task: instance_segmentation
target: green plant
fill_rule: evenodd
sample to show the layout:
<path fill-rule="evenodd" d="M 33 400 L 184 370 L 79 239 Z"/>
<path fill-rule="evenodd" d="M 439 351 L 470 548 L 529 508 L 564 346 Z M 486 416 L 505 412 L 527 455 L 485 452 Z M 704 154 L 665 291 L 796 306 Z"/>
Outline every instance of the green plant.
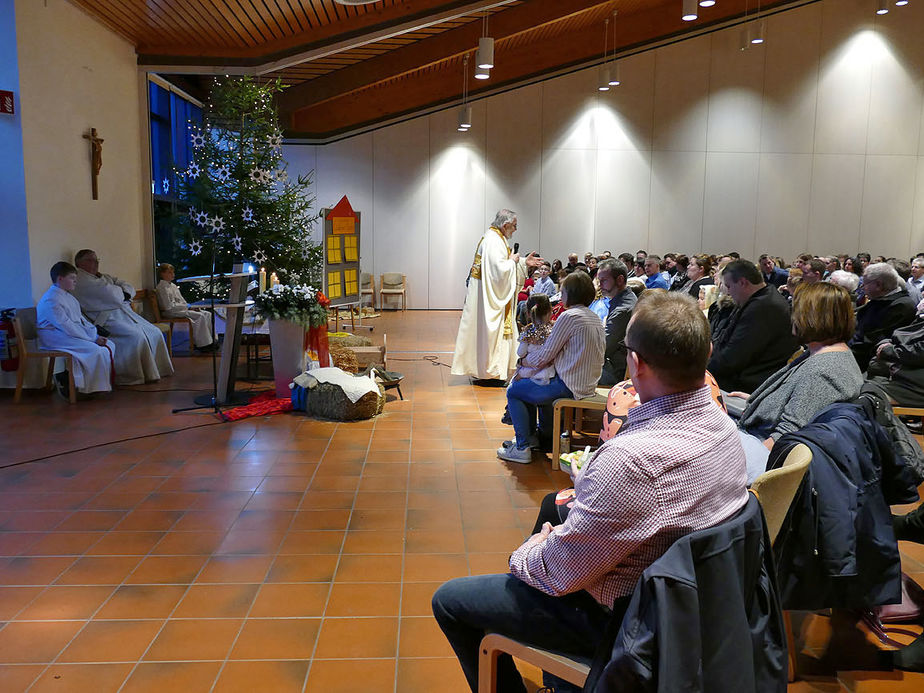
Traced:
<path fill-rule="evenodd" d="M 282 320 L 288 320 L 307 327 L 316 327 L 327 324 L 329 300 L 321 291 L 310 286 L 301 284 L 293 286 L 279 284 L 257 295 L 254 300 L 254 307 L 256 315 L 261 319 Z"/>

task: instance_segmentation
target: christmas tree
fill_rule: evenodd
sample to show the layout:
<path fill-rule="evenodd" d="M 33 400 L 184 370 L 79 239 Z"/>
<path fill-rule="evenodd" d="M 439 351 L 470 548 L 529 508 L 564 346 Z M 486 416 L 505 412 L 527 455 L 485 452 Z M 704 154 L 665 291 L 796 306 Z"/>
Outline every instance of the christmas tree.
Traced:
<path fill-rule="evenodd" d="M 216 78 L 203 114 L 203 124 L 189 123 L 193 158 L 186 170 L 176 171 L 180 196 L 190 206 L 187 212 L 175 215 L 173 220 L 178 248 L 174 256 L 185 258 L 185 274 L 206 275 L 211 271 L 213 241 L 217 272 L 230 272 L 234 263 L 252 264 L 256 269 L 265 268 L 267 276 L 275 272 L 282 284 L 321 284 L 322 247 L 310 239 L 310 230 L 317 217 L 312 211 L 314 199 L 310 194 L 310 174 L 289 179 L 286 162 L 282 158 L 282 137 L 272 95 L 282 90 L 281 81 L 260 84 L 250 77 Z"/>

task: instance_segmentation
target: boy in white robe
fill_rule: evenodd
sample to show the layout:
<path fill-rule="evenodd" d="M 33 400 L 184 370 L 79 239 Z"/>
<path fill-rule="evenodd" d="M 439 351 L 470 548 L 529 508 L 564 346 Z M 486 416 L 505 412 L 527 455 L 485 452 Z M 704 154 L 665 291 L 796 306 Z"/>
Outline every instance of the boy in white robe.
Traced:
<path fill-rule="evenodd" d="M 191 322 L 191 340 L 196 348 L 202 350 L 211 350 L 217 347 L 213 335 L 211 321 L 211 315 L 207 312 L 190 308 L 177 285 L 173 283 L 175 276 L 175 269 L 170 263 L 163 263 L 158 266 L 158 275 L 160 280 L 156 287 L 156 293 L 159 309 L 163 316 L 173 318 L 188 318 Z"/>
<path fill-rule="evenodd" d="M 524 259 L 511 251 L 508 241 L 517 228 L 517 215 L 513 212 L 505 209 L 498 212 L 494 221 L 479 243 L 469 277 L 467 292 L 451 367 L 451 375 L 470 375 L 481 381 L 505 381 L 511 369 L 515 368 L 517 359 L 518 333 L 515 316 L 516 295 L 528 272 L 542 264 L 543 259 L 532 253 Z"/>
<path fill-rule="evenodd" d="M 174 371 L 161 330 L 133 311 L 130 303 L 136 290 L 128 283 L 111 276 L 98 272 L 99 261 L 94 251 L 85 249 L 78 252 L 75 257 L 77 268 L 77 282 L 74 294 L 86 316 L 96 325 L 105 328 L 111 341 L 116 342 L 115 366 L 117 383 L 123 385 L 134 385 L 157 380 L 164 376 L 172 375 Z"/>
<path fill-rule="evenodd" d="M 74 289 L 77 279 L 77 269 L 67 262 L 58 262 L 50 270 L 52 285 L 41 298 L 37 306 L 37 336 L 40 349 L 65 351 L 72 355 L 74 382 L 78 391 L 85 394 L 111 391 L 112 375 L 112 355 L 115 350 L 114 344 L 99 335 L 95 326 L 83 317 L 78 301 L 69 293 Z M 68 380 L 64 372 L 56 374 L 56 381 L 63 396 L 67 397 Z"/>

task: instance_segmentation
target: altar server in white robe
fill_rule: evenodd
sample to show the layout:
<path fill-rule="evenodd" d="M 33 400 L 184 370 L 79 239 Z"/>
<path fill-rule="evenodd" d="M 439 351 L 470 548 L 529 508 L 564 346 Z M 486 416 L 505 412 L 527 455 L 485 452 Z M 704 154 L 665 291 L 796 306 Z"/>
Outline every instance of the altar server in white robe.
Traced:
<path fill-rule="evenodd" d="M 78 302 L 71 294 L 77 282 L 77 269 L 68 262 L 58 262 L 51 269 L 52 285 L 41 298 L 37 306 L 37 336 L 40 349 L 65 351 L 72 355 L 74 382 L 78 391 L 85 394 L 111 391 L 112 373 L 112 355 L 116 347 L 111 341 L 99 336 L 96 327 L 82 316 Z M 59 382 L 67 381 L 59 378 Z"/>
<path fill-rule="evenodd" d="M 534 253 L 524 258 L 512 252 L 509 241 L 517 227 L 517 214 L 504 208 L 498 212 L 494 221 L 479 242 L 469 276 L 467 292 L 456 343 L 451 370 L 453 375 L 470 375 L 479 380 L 506 380 L 510 370 L 516 367 L 518 331 L 515 318 L 516 296 L 528 273 L 544 261 Z"/>
<path fill-rule="evenodd" d="M 105 328 L 110 339 L 116 343 L 115 367 L 117 384 L 134 385 L 157 380 L 164 376 L 172 375 L 174 371 L 161 330 L 131 309 L 131 300 L 136 290 L 128 283 L 98 271 L 99 262 L 96 253 L 91 250 L 80 250 L 74 258 L 78 269 L 76 287 L 74 293 L 84 313 L 95 325 Z"/>
<path fill-rule="evenodd" d="M 156 295 L 160 311 L 163 316 L 173 318 L 188 318 L 191 322 L 191 338 L 195 347 L 199 349 L 205 349 L 214 348 L 214 340 L 211 323 L 211 313 L 190 308 L 177 285 L 173 283 L 175 276 L 175 269 L 170 263 L 163 263 L 158 266 L 158 275 L 160 280 L 156 287 Z"/>

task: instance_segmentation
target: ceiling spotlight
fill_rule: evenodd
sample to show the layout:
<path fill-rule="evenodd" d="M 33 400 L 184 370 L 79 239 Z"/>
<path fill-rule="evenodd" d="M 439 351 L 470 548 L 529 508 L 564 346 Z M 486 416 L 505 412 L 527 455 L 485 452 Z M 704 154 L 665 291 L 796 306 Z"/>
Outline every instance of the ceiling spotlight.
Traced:
<path fill-rule="evenodd" d="M 904 6 L 909 4 L 909 0 L 896 0 L 895 5 L 898 6 Z"/>
<path fill-rule="evenodd" d="M 476 56 L 476 66 L 485 69 L 490 69 L 494 67 L 494 39 L 490 37 L 480 37 Z"/>
<path fill-rule="evenodd" d="M 619 64 L 614 62 L 609 70 L 609 77 L 608 82 L 609 86 L 617 86 L 621 84 L 619 72 L 620 74 Z"/>
<path fill-rule="evenodd" d="M 470 127 L 471 129 L 472 115 L 472 107 L 469 105 L 464 105 L 459 109 L 458 122 L 458 130 L 461 132 L 467 132 Z"/>
<path fill-rule="evenodd" d="M 739 50 L 743 51 L 748 50 L 751 44 L 751 38 L 750 25 L 744 25 L 741 30 L 739 40 Z"/>
<path fill-rule="evenodd" d="M 705 8 L 714 6 L 716 4 L 716 0 L 700 0 L 699 5 L 701 7 Z"/>
<path fill-rule="evenodd" d="M 876 14 L 881 15 L 887 14 L 889 11 L 888 4 L 888 0 L 878 0 L 878 9 L 876 10 Z"/>
<path fill-rule="evenodd" d="M 693 21 L 698 18 L 697 9 L 697 0 L 683 0 L 682 5 L 682 21 Z"/>
<path fill-rule="evenodd" d="M 602 66 L 600 70 L 598 85 L 598 91 L 610 91 L 610 80 L 611 76 L 608 66 Z"/>
<path fill-rule="evenodd" d="M 754 24 L 754 29 L 751 35 L 751 40 L 750 38 L 752 44 L 762 44 L 764 41 L 764 21 L 760 20 Z"/>
<path fill-rule="evenodd" d="M 474 74 L 474 78 L 480 80 L 486 80 L 490 78 L 490 70 L 486 68 L 477 67 Z"/>

